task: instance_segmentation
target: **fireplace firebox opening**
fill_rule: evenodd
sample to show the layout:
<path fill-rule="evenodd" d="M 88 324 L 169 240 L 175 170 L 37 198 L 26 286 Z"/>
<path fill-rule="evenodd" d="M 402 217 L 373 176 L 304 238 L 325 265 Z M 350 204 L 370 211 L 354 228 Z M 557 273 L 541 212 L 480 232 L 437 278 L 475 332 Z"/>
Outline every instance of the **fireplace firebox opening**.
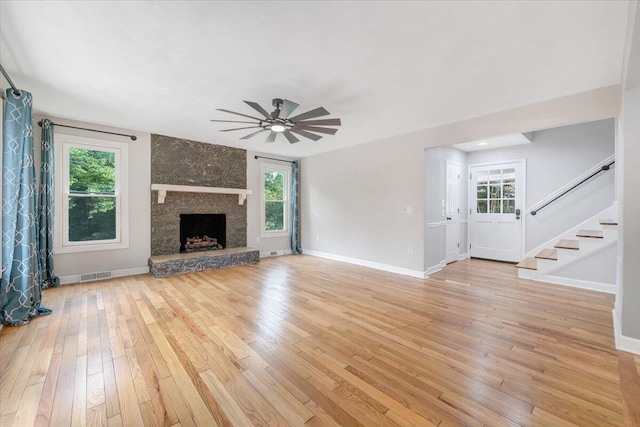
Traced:
<path fill-rule="evenodd" d="M 180 214 L 180 253 L 188 252 L 212 250 L 222 249 L 226 247 L 226 214 Z"/>

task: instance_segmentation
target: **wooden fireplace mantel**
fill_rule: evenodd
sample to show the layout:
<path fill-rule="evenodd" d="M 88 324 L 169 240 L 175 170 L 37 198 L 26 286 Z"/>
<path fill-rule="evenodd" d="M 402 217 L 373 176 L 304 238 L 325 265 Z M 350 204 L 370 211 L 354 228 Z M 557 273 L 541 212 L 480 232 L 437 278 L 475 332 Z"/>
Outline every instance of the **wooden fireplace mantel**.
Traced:
<path fill-rule="evenodd" d="M 210 193 L 221 194 L 238 194 L 238 204 L 243 205 L 248 195 L 252 194 L 252 190 L 244 189 L 215 187 L 193 186 L 179 185 L 157 184 L 151 184 L 151 191 L 158 191 L 158 204 L 164 204 L 167 191 L 176 192 Z"/>

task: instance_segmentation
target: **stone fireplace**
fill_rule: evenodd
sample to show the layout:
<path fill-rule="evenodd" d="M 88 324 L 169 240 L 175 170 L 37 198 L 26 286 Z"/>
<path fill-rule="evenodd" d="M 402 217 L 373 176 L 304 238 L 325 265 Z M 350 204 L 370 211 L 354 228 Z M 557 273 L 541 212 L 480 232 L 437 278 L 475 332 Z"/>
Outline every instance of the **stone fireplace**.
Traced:
<path fill-rule="evenodd" d="M 151 183 L 159 184 L 231 188 L 245 189 L 247 185 L 246 176 L 246 150 L 157 135 L 151 135 Z M 156 193 L 152 194 L 151 207 L 151 256 L 177 254 L 184 251 L 180 227 L 182 215 L 224 215 L 226 219 L 225 228 L 225 236 L 208 236 L 217 238 L 225 248 L 233 248 L 246 247 L 247 212 L 246 203 L 239 205 L 237 195 L 229 194 L 214 194 L 179 192 L 167 192 L 165 203 L 158 203 Z"/>
<path fill-rule="evenodd" d="M 244 199 L 252 192 L 246 190 L 246 151 L 239 149 L 157 135 L 151 135 L 151 180 L 152 184 L 151 215 L 151 256 L 149 260 L 150 271 L 155 278 L 259 262 L 259 251 L 246 247 L 247 209 Z"/>

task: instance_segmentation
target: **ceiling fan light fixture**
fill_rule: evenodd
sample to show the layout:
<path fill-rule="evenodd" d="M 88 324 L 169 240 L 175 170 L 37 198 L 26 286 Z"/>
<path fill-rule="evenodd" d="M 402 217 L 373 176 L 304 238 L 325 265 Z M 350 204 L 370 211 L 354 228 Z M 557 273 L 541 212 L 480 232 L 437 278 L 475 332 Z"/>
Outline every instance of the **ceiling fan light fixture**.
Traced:
<path fill-rule="evenodd" d="M 243 117 L 245 120 L 210 120 L 214 122 L 222 122 L 255 124 L 252 126 L 220 130 L 226 132 L 247 129 L 259 129 L 239 139 L 248 139 L 260 133 L 269 131 L 269 135 L 264 142 L 270 143 L 275 141 L 277 134 L 282 134 L 292 144 L 300 141 L 294 134 L 316 141 L 323 137 L 316 133 L 334 135 L 338 130 L 332 126 L 341 126 L 340 118 L 326 119 L 318 119 L 318 117 L 330 115 L 329 111 L 321 107 L 294 116 L 290 116 L 299 105 L 287 99 L 273 98 L 272 103 L 276 110 L 270 113 L 257 103 L 245 100 L 244 102 L 263 117 L 254 116 L 223 109 L 217 110 Z M 249 121 L 245 119 L 251 119 L 256 121 Z"/>

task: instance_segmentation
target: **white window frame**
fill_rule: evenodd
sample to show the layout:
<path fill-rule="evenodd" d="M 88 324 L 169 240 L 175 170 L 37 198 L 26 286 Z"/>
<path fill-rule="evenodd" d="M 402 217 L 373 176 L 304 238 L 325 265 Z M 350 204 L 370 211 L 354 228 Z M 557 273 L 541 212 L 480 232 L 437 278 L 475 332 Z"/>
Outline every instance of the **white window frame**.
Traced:
<path fill-rule="evenodd" d="M 260 183 L 261 199 L 261 223 L 260 234 L 262 238 L 275 237 L 283 237 L 290 236 L 290 206 L 291 174 L 291 167 L 289 166 L 277 165 L 269 163 L 261 163 Z M 284 173 L 284 178 L 283 182 L 284 188 L 284 202 L 285 206 L 284 219 L 284 231 L 266 231 L 266 204 L 264 175 L 266 171 Z"/>
<path fill-rule="evenodd" d="M 55 199 L 56 207 L 54 215 L 54 254 L 74 253 L 92 251 L 124 249 L 129 247 L 129 221 L 128 178 L 129 168 L 128 155 L 129 147 L 127 143 L 60 134 L 54 134 L 55 172 Z M 115 153 L 116 238 L 108 240 L 73 242 L 69 241 L 69 148 L 78 148 L 90 150 L 105 151 Z"/>

